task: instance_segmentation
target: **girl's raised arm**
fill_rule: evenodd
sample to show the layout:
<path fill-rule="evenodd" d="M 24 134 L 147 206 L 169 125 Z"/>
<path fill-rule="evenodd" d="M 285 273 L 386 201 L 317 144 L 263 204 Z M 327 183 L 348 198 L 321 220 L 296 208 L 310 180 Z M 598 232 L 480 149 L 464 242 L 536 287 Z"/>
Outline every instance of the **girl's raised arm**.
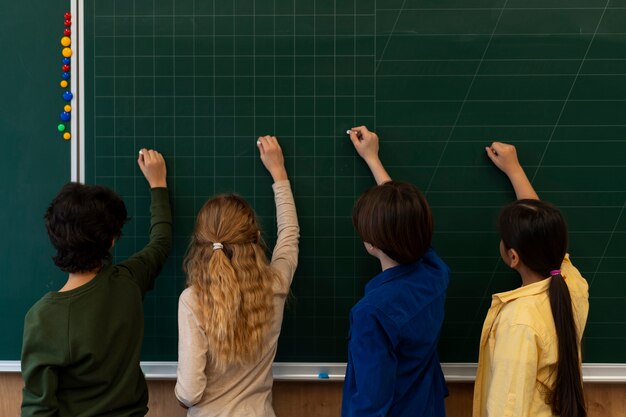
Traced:
<path fill-rule="evenodd" d="M 497 167 L 507 175 L 516 193 L 517 199 L 532 199 L 539 200 L 539 198 L 523 169 L 518 159 L 515 146 L 500 142 L 493 142 L 490 146 L 485 148 L 488 156 Z"/>
<path fill-rule="evenodd" d="M 271 263 L 282 275 L 285 292 L 287 292 L 293 278 L 298 261 L 299 227 L 295 204 L 284 163 L 284 157 L 276 136 L 264 136 L 259 138 L 257 142 L 262 162 L 274 180 L 273 188 L 275 196 L 277 224 L 277 239 L 272 256 Z"/>

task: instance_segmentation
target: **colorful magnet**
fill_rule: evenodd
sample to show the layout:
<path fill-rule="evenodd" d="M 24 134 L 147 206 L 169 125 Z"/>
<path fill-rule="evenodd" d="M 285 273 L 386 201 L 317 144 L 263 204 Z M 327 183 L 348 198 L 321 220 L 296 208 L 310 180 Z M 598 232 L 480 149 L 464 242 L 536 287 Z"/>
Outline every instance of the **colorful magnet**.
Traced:
<path fill-rule="evenodd" d="M 71 138 L 71 134 L 69 132 L 65 132 L 63 135 L 63 139 L 66 140 L 70 140 Z"/>
<path fill-rule="evenodd" d="M 62 79 L 65 80 L 69 80 L 70 78 L 70 72 L 65 72 L 63 73 L 62 74 Z"/>
<path fill-rule="evenodd" d="M 71 24 L 71 20 L 67 19 L 68 20 L 65 20 L 64 24 L 66 27 L 70 27 L 72 23 Z"/>
<path fill-rule="evenodd" d="M 68 122 L 71 118 L 71 114 L 65 111 L 61 113 L 60 116 L 61 121 L 66 122 Z"/>
<path fill-rule="evenodd" d="M 66 36 L 70 36 L 72 32 L 71 33 L 71 29 L 67 28 L 64 31 L 64 35 Z"/>
<path fill-rule="evenodd" d="M 59 132 L 63 132 L 67 129 L 66 128 L 65 124 L 59 124 L 57 127 L 57 128 Z"/>
<path fill-rule="evenodd" d="M 65 91 L 63 94 L 63 99 L 68 102 L 70 102 L 73 98 L 73 94 L 69 91 Z"/>
<path fill-rule="evenodd" d="M 69 58 L 63 58 L 62 62 L 64 65 L 68 65 L 71 64 L 71 59 Z"/>
<path fill-rule="evenodd" d="M 70 111 L 71 113 L 72 107 L 69 105 L 65 105 L 64 107 L 64 111 L 69 113 Z"/>
<path fill-rule="evenodd" d="M 72 16 L 70 12 L 66 12 L 64 15 L 64 17 L 66 20 L 70 20 Z"/>
<path fill-rule="evenodd" d="M 65 36 L 61 39 L 61 45 L 65 47 L 67 47 L 71 45 L 71 39 L 69 37 Z"/>
<path fill-rule="evenodd" d="M 68 47 L 67 47 L 62 50 L 62 55 L 67 58 L 70 58 L 72 55 L 72 49 Z"/>
<path fill-rule="evenodd" d="M 62 67 L 62 71 L 65 72 L 69 72 L 70 70 L 70 65 L 63 65 Z"/>
<path fill-rule="evenodd" d="M 67 88 L 69 84 L 66 80 L 62 80 L 60 83 L 61 88 Z"/>

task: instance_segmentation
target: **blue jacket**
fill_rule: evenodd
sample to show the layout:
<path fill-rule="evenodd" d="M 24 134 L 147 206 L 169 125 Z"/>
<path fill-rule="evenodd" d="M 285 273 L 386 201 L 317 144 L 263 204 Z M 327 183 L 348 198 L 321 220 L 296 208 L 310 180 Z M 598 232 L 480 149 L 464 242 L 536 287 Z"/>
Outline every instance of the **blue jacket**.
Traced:
<path fill-rule="evenodd" d="M 445 295 L 449 281 L 449 268 L 431 248 L 420 260 L 412 264 L 400 265 L 380 273 L 367 284 L 364 297 L 351 309 L 348 360 L 343 394 L 342 417 L 363 416 L 444 417 L 445 413 L 444 398 L 448 394 L 437 353 L 437 346 L 444 316 Z"/>

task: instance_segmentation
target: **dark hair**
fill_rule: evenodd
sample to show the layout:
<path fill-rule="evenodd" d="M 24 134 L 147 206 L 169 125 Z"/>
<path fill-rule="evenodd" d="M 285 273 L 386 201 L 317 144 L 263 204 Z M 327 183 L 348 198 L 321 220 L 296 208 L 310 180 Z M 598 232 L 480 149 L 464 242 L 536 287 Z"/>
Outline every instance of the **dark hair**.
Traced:
<path fill-rule="evenodd" d="M 114 239 L 118 239 L 121 235 L 123 225 L 128 219 L 125 204 L 116 193 L 106 187 L 86 185 L 75 183 L 67 183 L 60 191 L 47 210 L 44 217 L 49 238 L 57 253 L 53 258 L 54 263 L 62 270 L 70 273 L 91 271 L 99 267 L 103 261 L 111 259 L 110 248 Z"/>
<path fill-rule="evenodd" d="M 538 200 L 518 200 L 504 207 L 499 218 L 499 228 L 504 246 L 508 249 L 515 249 L 523 263 L 531 270 L 545 277 L 550 276 L 550 271 L 559 270 L 567 251 L 568 239 L 567 225 L 561 213 L 554 205 Z M 585 417 L 586 413 L 581 377 L 578 336 L 575 324 L 570 292 L 561 274 L 552 276 L 549 288 L 549 296 L 558 342 L 558 359 L 555 383 L 551 390 L 548 400 L 554 414 L 563 417 Z"/>
<path fill-rule="evenodd" d="M 428 249 L 431 243 L 433 231 L 433 222 L 430 208 L 423 194 L 413 184 L 395 181 L 390 181 L 372 188 L 367 191 L 359 198 L 354 207 L 352 217 L 354 227 L 362 240 L 371 244 L 383 251 L 386 255 L 401 264 L 411 263 L 419 260 Z"/>

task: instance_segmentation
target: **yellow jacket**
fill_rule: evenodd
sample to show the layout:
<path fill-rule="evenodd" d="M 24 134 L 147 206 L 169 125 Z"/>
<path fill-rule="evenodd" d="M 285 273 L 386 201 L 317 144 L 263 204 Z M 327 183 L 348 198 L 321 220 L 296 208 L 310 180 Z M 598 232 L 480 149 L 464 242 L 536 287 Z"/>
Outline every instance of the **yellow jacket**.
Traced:
<path fill-rule="evenodd" d="M 556 332 L 548 294 L 551 278 L 513 290 L 493 295 L 491 305 L 484 323 L 481 337 L 478 367 L 474 392 L 473 417 L 544 417 L 553 415 L 546 399 L 555 382 L 558 351 Z M 588 296 L 588 284 L 566 256 L 560 269 L 571 294 L 579 344 L 583 333 L 589 309 Z"/>

